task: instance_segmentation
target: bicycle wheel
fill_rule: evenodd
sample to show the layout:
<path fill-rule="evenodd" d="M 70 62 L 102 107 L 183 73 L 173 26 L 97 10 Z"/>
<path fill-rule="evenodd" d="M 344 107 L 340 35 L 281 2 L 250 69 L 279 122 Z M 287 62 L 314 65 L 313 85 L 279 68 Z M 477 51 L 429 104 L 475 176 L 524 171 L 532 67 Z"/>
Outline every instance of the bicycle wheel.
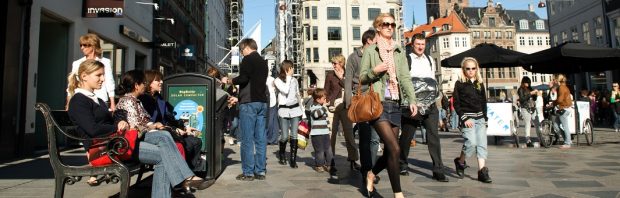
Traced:
<path fill-rule="evenodd" d="M 540 131 L 539 130 L 537 135 L 538 135 L 540 145 L 546 148 L 548 148 L 552 143 L 552 125 L 551 121 L 547 120 L 543 120 L 545 121 L 542 121 L 541 126 L 542 129 Z"/>
<path fill-rule="evenodd" d="M 582 129 L 582 133 L 584 134 L 586 141 L 587 145 L 591 146 L 594 142 L 593 130 L 592 123 L 590 119 L 587 119 L 584 123 L 584 125 Z"/>

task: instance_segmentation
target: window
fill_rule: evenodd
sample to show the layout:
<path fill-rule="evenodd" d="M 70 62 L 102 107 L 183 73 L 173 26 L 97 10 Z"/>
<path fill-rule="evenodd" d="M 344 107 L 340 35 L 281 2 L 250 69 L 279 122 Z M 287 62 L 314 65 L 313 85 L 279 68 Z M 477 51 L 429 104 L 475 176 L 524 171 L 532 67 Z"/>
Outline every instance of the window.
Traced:
<path fill-rule="evenodd" d="M 564 42 L 568 41 L 568 36 L 567 32 L 563 31 L 562 34 L 562 42 Z"/>
<path fill-rule="evenodd" d="M 389 12 L 392 16 L 396 16 L 395 13 L 395 9 L 391 8 L 390 7 Z"/>
<path fill-rule="evenodd" d="M 536 29 L 539 30 L 543 30 L 545 29 L 544 22 L 541 20 L 537 20 L 536 23 Z"/>
<path fill-rule="evenodd" d="M 571 28 L 571 32 L 572 40 L 575 41 L 579 40 L 578 35 L 578 31 L 576 26 L 574 26 Z"/>
<path fill-rule="evenodd" d="M 615 38 L 613 42 L 614 42 L 616 47 L 620 46 L 620 17 L 618 17 L 613 20 L 613 24 L 614 34 Z"/>
<path fill-rule="evenodd" d="M 371 21 L 372 21 L 380 14 L 381 10 L 380 8 L 368 8 L 368 20 Z"/>
<path fill-rule="evenodd" d="M 341 27 L 328 27 L 328 40 L 341 40 Z"/>
<path fill-rule="evenodd" d="M 460 38 L 459 37 L 455 37 L 455 47 L 459 47 L 460 45 Z"/>
<path fill-rule="evenodd" d="M 310 18 L 310 14 L 309 7 L 304 7 L 305 17 L 305 19 L 309 19 Z"/>
<path fill-rule="evenodd" d="M 516 78 L 516 69 L 514 67 L 510 67 L 509 70 L 509 78 Z"/>
<path fill-rule="evenodd" d="M 361 40 L 360 31 L 360 27 L 353 27 L 352 30 L 353 40 Z"/>
<path fill-rule="evenodd" d="M 514 47 L 512 46 L 507 46 L 506 49 L 513 50 L 514 50 Z"/>
<path fill-rule="evenodd" d="M 531 35 L 529 38 L 528 36 L 528 44 L 529 46 L 533 46 L 534 44 L 534 39 Z"/>
<path fill-rule="evenodd" d="M 558 36 L 559 35 L 555 34 L 553 35 L 554 45 L 555 46 L 557 46 L 558 42 Z"/>
<path fill-rule="evenodd" d="M 508 39 L 512 39 L 513 37 L 513 32 L 509 31 L 507 31 L 506 34 L 506 38 Z"/>
<path fill-rule="evenodd" d="M 314 63 L 319 62 L 319 52 L 318 48 L 313 48 L 313 57 L 314 55 L 313 60 Z"/>
<path fill-rule="evenodd" d="M 525 37 L 521 36 L 519 38 L 519 44 L 520 46 L 524 46 L 525 44 Z"/>
<path fill-rule="evenodd" d="M 312 40 L 318 40 L 318 26 L 312 26 L 312 36 L 313 34 L 312 38 L 313 36 Z"/>
<path fill-rule="evenodd" d="M 449 48 L 449 38 L 444 38 L 442 39 L 443 41 L 443 48 Z"/>
<path fill-rule="evenodd" d="M 435 43 L 432 43 L 431 46 L 431 52 L 436 52 L 437 51 Z"/>
<path fill-rule="evenodd" d="M 495 18 L 493 17 L 489 17 L 489 27 L 495 27 L 496 25 Z"/>
<path fill-rule="evenodd" d="M 491 32 L 489 31 L 485 31 L 484 34 L 484 38 L 487 39 L 491 39 Z"/>
<path fill-rule="evenodd" d="M 310 48 L 306 48 L 306 63 L 310 63 L 311 61 L 311 53 L 312 53 Z"/>
<path fill-rule="evenodd" d="M 351 11 L 352 19 L 360 19 L 359 7 L 354 7 L 350 8 L 352 9 Z"/>
<path fill-rule="evenodd" d="M 311 34 L 310 30 L 310 26 L 304 26 L 305 36 L 306 34 L 306 40 L 309 41 L 310 39 Z"/>
<path fill-rule="evenodd" d="M 467 44 L 467 37 L 462 37 L 462 46 L 464 47 L 468 47 Z"/>
<path fill-rule="evenodd" d="M 582 24 L 583 38 L 584 43 L 589 44 L 591 44 L 590 36 L 589 31 L 589 24 L 590 23 L 586 22 Z"/>
<path fill-rule="evenodd" d="M 538 46 L 542 46 L 543 44 L 543 42 L 542 37 L 537 37 L 537 44 Z"/>
<path fill-rule="evenodd" d="M 543 83 L 547 82 L 546 77 L 547 76 L 543 75 L 541 77 L 541 82 Z"/>
<path fill-rule="evenodd" d="M 341 19 L 340 8 L 341 7 L 327 7 L 327 19 L 330 20 L 339 20 Z"/>
<path fill-rule="evenodd" d="M 546 44 L 548 47 L 550 45 L 550 41 L 548 35 L 546 38 L 545 36 Z"/>
<path fill-rule="evenodd" d="M 342 48 L 328 48 L 329 59 L 331 62 L 331 58 L 334 56 L 342 54 Z"/>
<path fill-rule="evenodd" d="M 317 6 L 312 6 L 312 19 L 317 19 L 318 13 Z"/>
<path fill-rule="evenodd" d="M 520 29 L 529 29 L 528 22 L 527 20 L 520 20 L 519 23 Z"/>
<path fill-rule="evenodd" d="M 535 75 L 532 75 L 532 81 L 534 82 L 538 82 L 538 78 L 537 77 L 539 76 Z"/>
<path fill-rule="evenodd" d="M 598 44 L 602 44 L 603 42 L 603 36 L 602 17 L 599 16 L 594 19 L 595 29 L 595 34 L 596 40 Z"/>
<path fill-rule="evenodd" d="M 475 39 L 480 38 L 480 32 L 479 31 L 475 31 L 471 34 L 473 34 L 473 38 L 477 38 Z"/>
<path fill-rule="evenodd" d="M 502 34 L 501 31 L 495 31 L 495 39 L 501 39 L 502 38 Z"/>
<path fill-rule="evenodd" d="M 489 78 L 494 78 L 494 76 L 493 69 L 491 68 L 485 68 L 484 71 L 485 69 L 486 77 Z"/>
<path fill-rule="evenodd" d="M 506 69 L 502 68 L 498 68 L 498 77 L 501 79 L 506 78 L 506 76 L 504 72 L 505 72 L 504 70 Z"/>

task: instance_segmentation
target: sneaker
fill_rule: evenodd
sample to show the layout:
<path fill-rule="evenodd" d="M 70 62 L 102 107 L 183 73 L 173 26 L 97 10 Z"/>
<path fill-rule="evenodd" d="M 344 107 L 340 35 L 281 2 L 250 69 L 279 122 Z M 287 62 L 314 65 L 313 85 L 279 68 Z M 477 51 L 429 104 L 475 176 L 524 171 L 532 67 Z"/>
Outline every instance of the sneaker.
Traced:
<path fill-rule="evenodd" d="M 570 149 L 571 147 L 571 145 L 562 145 L 558 148 L 563 149 Z"/>
<path fill-rule="evenodd" d="M 482 169 L 478 171 L 478 180 L 484 183 L 491 183 L 492 181 L 490 177 L 488 172 L 488 168 L 487 167 L 483 167 Z"/>
<path fill-rule="evenodd" d="M 254 178 L 258 180 L 265 180 L 266 179 L 266 175 L 255 175 Z"/>
<path fill-rule="evenodd" d="M 464 177 L 464 172 L 465 168 L 467 168 L 466 162 L 465 162 L 462 164 L 460 164 L 459 159 L 458 157 L 454 159 L 455 166 L 456 172 L 460 179 L 463 179 Z"/>
<path fill-rule="evenodd" d="M 247 176 L 243 174 L 239 174 L 241 175 L 236 176 L 236 180 L 245 181 L 252 181 L 254 180 L 254 176 Z"/>

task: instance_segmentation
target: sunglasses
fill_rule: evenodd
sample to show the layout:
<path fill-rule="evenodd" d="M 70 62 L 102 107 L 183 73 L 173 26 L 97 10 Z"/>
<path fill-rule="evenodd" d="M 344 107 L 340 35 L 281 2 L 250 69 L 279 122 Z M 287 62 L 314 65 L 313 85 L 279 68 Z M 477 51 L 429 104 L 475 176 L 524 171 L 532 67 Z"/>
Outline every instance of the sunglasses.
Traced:
<path fill-rule="evenodd" d="M 473 67 L 468 67 L 464 69 L 468 71 L 473 70 L 477 70 L 477 68 Z"/>
<path fill-rule="evenodd" d="M 396 23 L 392 22 L 393 23 L 386 22 L 384 22 L 381 24 L 383 28 L 392 27 L 394 29 L 396 27 Z"/>
<path fill-rule="evenodd" d="M 80 47 L 90 47 L 93 45 L 89 44 L 80 44 Z"/>

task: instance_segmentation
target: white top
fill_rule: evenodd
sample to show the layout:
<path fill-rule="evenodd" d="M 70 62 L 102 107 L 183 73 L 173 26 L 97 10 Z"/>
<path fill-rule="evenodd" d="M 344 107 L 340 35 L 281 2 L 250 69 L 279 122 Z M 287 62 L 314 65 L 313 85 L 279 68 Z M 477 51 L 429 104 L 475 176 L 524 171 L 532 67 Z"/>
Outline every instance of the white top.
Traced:
<path fill-rule="evenodd" d="M 295 117 L 302 116 L 303 112 L 299 103 L 298 97 L 299 91 L 298 84 L 296 79 L 291 77 L 287 75 L 285 83 L 280 78 L 276 78 L 274 82 L 276 88 L 278 92 L 278 105 L 292 106 L 297 104 L 299 106 L 292 108 L 286 108 L 280 107 L 278 111 L 278 116 L 285 118 L 290 118 Z"/>
<path fill-rule="evenodd" d="M 426 78 L 430 78 L 435 79 L 435 69 L 433 66 L 435 65 L 434 61 L 431 57 L 427 58 L 423 53 L 420 57 L 414 53 L 410 53 L 409 55 L 411 58 L 411 64 L 410 75 L 411 77 Z M 432 65 L 429 65 L 429 58 L 430 58 L 430 63 L 431 61 Z"/>
<path fill-rule="evenodd" d="M 538 117 L 539 117 L 539 121 L 545 120 L 544 119 L 544 115 L 543 108 L 544 104 L 542 96 L 537 96 L 537 98 L 535 102 L 535 106 L 536 112 L 535 112 Z"/>
<path fill-rule="evenodd" d="M 74 90 L 75 94 L 79 93 L 84 95 L 92 100 L 97 104 L 99 104 L 99 101 L 95 95 L 95 94 L 85 89 L 79 88 L 77 88 Z"/>
<path fill-rule="evenodd" d="M 110 59 L 104 58 L 106 57 L 100 57 L 102 58 L 96 57 L 98 58 L 94 59 L 100 62 L 104 65 L 104 75 L 105 79 L 101 88 L 102 89 L 95 90 L 94 93 L 97 97 L 101 98 L 104 102 L 108 102 L 110 97 L 114 97 L 115 95 L 115 84 Z M 86 60 L 86 57 L 82 57 L 72 63 L 72 68 L 71 73 L 74 73 L 78 71 L 80 64 Z"/>
<path fill-rule="evenodd" d="M 277 102 L 277 96 L 275 92 L 276 92 L 274 83 L 275 79 L 274 77 L 270 76 L 268 76 L 266 82 L 267 87 L 269 92 L 270 98 L 269 107 L 272 107 L 276 106 Z"/>

